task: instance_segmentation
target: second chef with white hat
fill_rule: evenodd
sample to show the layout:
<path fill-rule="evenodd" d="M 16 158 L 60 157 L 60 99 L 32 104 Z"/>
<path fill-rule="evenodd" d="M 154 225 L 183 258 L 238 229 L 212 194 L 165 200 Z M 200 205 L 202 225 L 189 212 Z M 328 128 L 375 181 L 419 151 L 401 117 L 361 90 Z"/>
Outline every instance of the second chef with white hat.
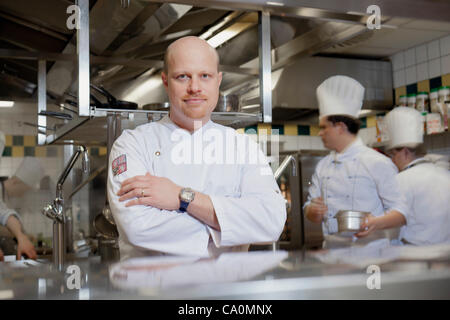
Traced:
<path fill-rule="evenodd" d="M 364 87 L 357 81 L 349 77 L 340 75 L 330 77 L 321 84 L 316 91 L 320 112 L 319 123 L 320 129 L 319 134 L 326 148 L 330 149 L 331 153 L 320 161 L 315 170 L 312 180 L 307 201 L 304 205 L 306 216 L 312 222 L 321 223 L 325 239 L 324 247 L 329 248 L 343 244 L 347 244 L 353 239 L 346 237 L 333 236 L 338 230 L 337 221 L 334 217 L 339 210 L 353 210 L 370 212 L 374 216 L 380 216 L 386 213 L 391 213 L 403 217 L 406 207 L 395 178 L 397 170 L 391 160 L 380 153 L 364 145 L 363 141 L 357 136 L 359 129 L 358 114 L 362 106 L 364 95 Z"/>
<path fill-rule="evenodd" d="M 368 234 L 375 230 L 403 226 L 400 235 L 402 242 L 406 244 L 425 245 L 440 243 L 450 243 L 450 199 L 449 195 L 450 185 L 450 175 L 449 171 L 433 163 L 427 159 L 423 145 L 423 128 L 422 115 L 415 109 L 404 107 L 397 107 L 387 114 L 385 119 L 390 139 L 388 151 L 393 161 L 400 171 L 396 178 L 408 205 L 408 209 L 404 217 L 395 217 L 392 213 L 382 217 L 370 218 L 366 226 L 368 230 L 361 235 Z"/>

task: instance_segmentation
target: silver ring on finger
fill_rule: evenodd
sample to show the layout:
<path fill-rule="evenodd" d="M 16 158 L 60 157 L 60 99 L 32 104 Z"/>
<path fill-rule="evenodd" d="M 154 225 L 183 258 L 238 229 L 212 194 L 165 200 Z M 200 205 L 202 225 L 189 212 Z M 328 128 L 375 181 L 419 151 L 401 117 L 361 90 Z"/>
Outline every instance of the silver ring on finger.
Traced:
<path fill-rule="evenodd" d="M 144 189 L 141 189 L 141 196 L 139 197 L 144 197 Z"/>

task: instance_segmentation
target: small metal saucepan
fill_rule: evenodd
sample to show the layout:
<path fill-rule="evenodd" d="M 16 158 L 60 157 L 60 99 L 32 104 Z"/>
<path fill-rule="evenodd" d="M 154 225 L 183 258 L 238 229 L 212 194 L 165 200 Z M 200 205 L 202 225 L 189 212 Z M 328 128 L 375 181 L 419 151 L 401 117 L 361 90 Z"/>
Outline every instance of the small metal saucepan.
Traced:
<path fill-rule="evenodd" d="M 369 212 L 358 211 L 350 210 L 341 210 L 333 217 L 336 218 L 338 223 L 338 232 L 341 233 L 354 232 L 352 233 L 361 231 L 361 228 L 366 219 L 370 214 Z"/>
<path fill-rule="evenodd" d="M 220 95 L 215 109 L 213 110 L 216 112 L 239 112 L 241 111 L 240 104 L 240 99 L 238 95 L 232 94 L 228 94 L 230 95 Z"/>

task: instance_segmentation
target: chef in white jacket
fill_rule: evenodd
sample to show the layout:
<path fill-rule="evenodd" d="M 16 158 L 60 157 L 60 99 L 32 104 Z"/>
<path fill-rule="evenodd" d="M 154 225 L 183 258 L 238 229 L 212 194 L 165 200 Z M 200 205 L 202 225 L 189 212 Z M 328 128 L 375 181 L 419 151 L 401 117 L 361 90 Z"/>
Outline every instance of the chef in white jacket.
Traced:
<path fill-rule="evenodd" d="M 219 61 L 217 52 L 205 41 L 196 37 L 185 37 L 176 41 L 169 46 L 165 56 L 165 66 L 162 79 L 170 100 L 170 114 L 160 121 L 142 125 L 133 130 L 125 130 L 115 142 L 110 153 L 108 180 L 108 196 L 111 209 L 118 228 L 121 259 L 135 256 L 168 254 L 206 257 L 214 256 L 223 251 L 245 251 L 251 243 L 276 241 L 281 234 L 286 218 L 285 203 L 266 159 L 252 139 L 211 121 L 211 114 L 217 103 L 222 74 L 218 69 Z"/>
<path fill-rule="evenodd" d="M 14 210 L 8 207 L 5 202 L 8 197 L 15 197 L 22 196 L 25 191 L 30 189 L 40 176 L 42 179 L 42 170 L 36 167 L 37 160 L 33 159 L 25 158 L 14 176 L 4 181 L 0 185 L 0 225 L 5 226 L 17 240 L 17 246 L 16 259 L 20 260 L 23 255 L 31 259 L 36 259 L 37 255 L 34 246 L 25 233 L 24 233 L 21 220 L 19 214 Z M 0 132 L 0 157 L 3 153 L 5 142 L 5 136 L 3 132 Z M 3 261 L 4 253 L 0 247 L 0 261 Z M 34 172 L 36 168 L 39 169 L 39 173 Z"/>
<path fill-rule="evenodd" d="M 380 216 L 388 212 L 394 212 L 400 215 L 405 212 L 406 208 L 395 178 L 397 170 L 391 160 L 380 153 L 366 146 L 357 135 L 359 129 L 358 114 L 362 106 L 364 94 L 364 87 L 357 81 L 349 77 L 337 75 L 326 79 L 316 90 L 320 113 L 319 122 L 320 129 L 319 134 L 326 148 L 331 149 L 331 153 L 320 161 L 317 165 L 312 180 L 307 201 L 304 206 L 306 217 L 312 222 L 321 223 L 325 239 L 324 244 L 326 248 L 337 246 L 341 243 L 348 243 L 353 239 L 332 235 L 338 232 L 337 221 L 334 217 L 339 210 L 353 210 L 370 212 L 373 216 Z"/>
<path fill-rule="evenodd" d="M 397 107 L 387 114 L 385 119 L 390 139 L 388 151 L 393 161 L 400 171 L 397 176 L 399 185 L 408 205 L 407 211 L 401 216 L 391 214 L 381 217 L 371 218 L 365 226 L 369 229 L 363 235 L 369 234 L 376 230 L 403 226 L 400 233 L 400 238 L 404 244 L 427 245 L 442 243 L 450 243 L 450 172 L 427 159 L 423 145 L 423 124 L 422 115 L 415 109 L 404 107 Z"/>

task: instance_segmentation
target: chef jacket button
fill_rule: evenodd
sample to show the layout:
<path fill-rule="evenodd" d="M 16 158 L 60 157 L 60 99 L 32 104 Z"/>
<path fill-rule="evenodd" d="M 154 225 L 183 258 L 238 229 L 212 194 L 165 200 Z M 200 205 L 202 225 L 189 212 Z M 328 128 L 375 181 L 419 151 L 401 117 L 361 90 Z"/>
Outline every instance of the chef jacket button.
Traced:
<path fill-rule="evenodd" d="M 160 156 L 161 152 L 160 154 L 160 151 L 156 151 L 155 154 L 156 156 Z"/>

